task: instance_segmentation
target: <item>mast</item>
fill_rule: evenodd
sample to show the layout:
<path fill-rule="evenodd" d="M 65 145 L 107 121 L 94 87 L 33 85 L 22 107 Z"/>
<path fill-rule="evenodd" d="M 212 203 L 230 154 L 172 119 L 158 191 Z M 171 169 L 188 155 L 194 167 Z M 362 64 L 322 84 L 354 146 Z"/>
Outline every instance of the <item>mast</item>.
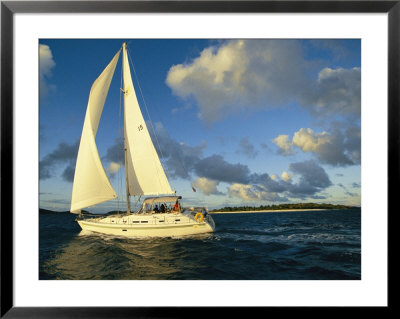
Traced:
<path fill-rule="evenodd" d="M 127 150 L 125 146 L 124 147 L 125 166 L 125 176 L 126 192 L 127 210 L 127 214 L 130 214 L 131 210 L 130 203 L 129 186 L 128 181 L 127 164 L 127 153 L 126 155 Z"/>
<path fill-rule="evenodd" d="M 154 146 L 149 132 L 138 102 L 131 74 L 127 49 L 127 44 L 123 43 L 123 81 L 124 103 L 124 137 L 125 159 L 125 168 L 127 187 L 127 195 L 139 196 L 146 195 L 173 194 L 158 155 Z"/>
<path fill-rule="evenodd" d="M 125 171 L 125 176 L 126 192 L 127 212 L 127 214 L 130 214 L 131 210 L 130 203 L 129 184 L 128 177 L 128 166 L 127 155 L 126 138 L 126 134 L 124 134 L 124 151 Z M 126 42 L 124 42 L 123 44 L 123 48 L 124 54 L 126 51 Z M 126 93 L 125 89 L 126 91 L 125 83 L 124 84 L 124 88 L 123 92 L 125 96 Z M 124 122 L 124 130 L 126 130 L 126 126 Z M 125 63 L 125 61 L 123 58 L 123 63 Z M 124 100 L 124 105 L 125 103 L 125 98 Z M 122 69 L 124 70 L 124 66 Z"/>

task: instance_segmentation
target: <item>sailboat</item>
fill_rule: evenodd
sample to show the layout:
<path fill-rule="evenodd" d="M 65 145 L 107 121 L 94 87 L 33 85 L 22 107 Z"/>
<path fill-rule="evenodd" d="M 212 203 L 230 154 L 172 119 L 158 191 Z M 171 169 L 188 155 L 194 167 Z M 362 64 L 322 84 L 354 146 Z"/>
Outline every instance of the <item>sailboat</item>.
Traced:
<path fill-rule="evenodd" d="M 133 83 L 128 58 L 127 45 L 125 42 L 91 87 L 76 163 L 73 186 L 70 213 L 80 214 L 76 220 L 81 228 L 87 231 L 120 236 L 135 237 L 150 237 L 181 236 L 212 232 L 215 228 L 215 223 L 205 207 L 182 207 L 180 201 L 182 197 L 177 195 L 171 188 L 162 165 L 151 138 L 140 108 Z M 124 148 L 126 201 L 127 207 L 126 212 L 100 216 L 82 214 L 82 209 L 107 201 L 112 200 L 118 197 L 101 162 L 95 140 L 100 119 L 113 75 L 122 50 L 122 59 L 123 86 L 121 90 L 123 95 L 124 113 Z M 146 196 L 141 206 L 132 213 L 130 203 L 130 196 Z"/>

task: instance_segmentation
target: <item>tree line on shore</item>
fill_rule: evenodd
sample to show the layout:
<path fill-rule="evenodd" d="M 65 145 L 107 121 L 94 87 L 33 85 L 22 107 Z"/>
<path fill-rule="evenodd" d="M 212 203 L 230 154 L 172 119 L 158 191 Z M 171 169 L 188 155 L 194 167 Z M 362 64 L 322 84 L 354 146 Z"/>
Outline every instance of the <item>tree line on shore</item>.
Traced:
<path fill-rule="evenodd" d="M 224 212 L 245 211 L 252 211 L 275 210 L 298 209 L 347 209 L 356 208 L 353 206 L 341 205 L 329 204 L 307 203 L 291 203 L 293 204 L 261 205 L 257 207 L 253 206 L 222 207 L 218 209 L 210 210 L 210 212 Z"/>
<path fill-rule="evenodd" d="M 253 211 L 276 210 L 309 209 L 349 209 L 356 208 L 356 206 L 341 205 L 329 204 L 307 203 L 293 203 L 291 204 L 261 205 L 257 207 L 253 206 L 241 206 L 231 207 L 229 206 L 217 209 L 210 210 L 210 212 L 224 212 L 247 211 Z M 57 212 L 45 209 L 40 208 L 39 211 L 42 214 L 47 214 L 51 213 L 52 214 L 56 213 L 63 214 L 69 213 L 69 211 Z M 110 211 L 104 215 L 108 215 L 122 213 L 126 213 L 126 211 L 120 212 L 122 211 Z M 90 214 L 88 211 L 82 210 L 82 214 Z"/>

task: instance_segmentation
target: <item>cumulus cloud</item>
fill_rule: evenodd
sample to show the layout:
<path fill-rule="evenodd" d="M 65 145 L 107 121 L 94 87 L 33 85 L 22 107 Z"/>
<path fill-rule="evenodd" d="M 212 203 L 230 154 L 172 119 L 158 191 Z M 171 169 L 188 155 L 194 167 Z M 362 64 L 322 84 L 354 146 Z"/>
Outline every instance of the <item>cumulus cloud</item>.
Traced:
<path fill-rule="evenodd" d="M 243 200 L 248 201 L 274 201 L 285 202 L 289 199 L 282 197 L 275 193 L 268 192 L 263 185 L 247 185 L 236 183 L 230 186 L 228 190 L 229 196 L 233 197 L 237 197 Z"/>
<path fill-rule="evenodd" d="M 122 166 L 122 164 L 121 163 L 111 162 L 110 162 L 106 170 L 106 171 L 109 175 L 111 178 L 115 177 L 115 176 L 118 172 Z"/>
<path fill-rule="evenodd" d="M 185 64 L 178 64 L 171 67 L 166 78 L 166 83 L 176 95 L 184 99 L 194 99 L 199 109 L 199 117 L 205 121 L 211 123 L 244 109 L 257 109 L 275 107 L 295 101 L 318 117 L 333 115 L 352 116 L 359 116 L 361 107 L 361 69 L 356 67 L 348 69 L 324 67 L 320 70 L 316 79 L 310 78 L 309 69 L 314 66 L 304 56 L 301 42 L 294 40 L 267 40 L 232 40 L 223 42 L 218 46 L 212 46 L 203 50 L 200 56 Z"/>
<path fill-rule="evenodd" d="M 274 139 L 274 143 L 278 146 L 278 152 L 284 155 L 288 155 L 293 154 L 294 147 L 296 147 L 302 151 L 312 153 L 323 163 L 335 166 L 339 166 L 356 165 L 360 164 L 361 158 L 361 154 L 360 150 L 361 146 L 361 135 L 360 128 L 356 126 L 352 126 L 343 131 L 338 128 L 334 128 L 331 132 L 327 132 L 315 133 L 311 128 L 302 128 L 297 132 L 294 133 L 292 140 L 289 139 L 288 135 L 280 135 Z"/>
<path fill-rule="evenodd" d="M 201 190 L 202 193 L 206 195 L 213 195 L 211 194 L 218 195 L 222 195 L 223 193 L 219 191 L 218 192 L 217 186 L 220 182 L 203 177 L 198 177 L 193 183 L 192 181 L 192 186 Z"/>
<path fill-rule="evenodd" d="M 361 68 L 355 67 L 350 69 L 336 68 L 338 69 L 325 68 L 320 71 L 318 77 L 317 81 L 313 83 L 311 87 L 304 91 L 301 97 L 301 103 L 317 117 L 322 116 L 336 115 L 338 114 L 346 116 L 359 117 L 361 110 Z"/>
<path fill-rule="evenodd" d="M 173 177 L 190 178 L 190 173 L 203 156 L 203 152 L 206 147 L 206 143 L 196 146 L 191 146 L 183 142 L 178 142 L 171 138 L 166 130 L 161 123 L 157 122 L 154 126 L 157 137 L 156 149 L 161 159 L 162 159 L 168 170 L 168 174 Z M 156 139 L 152 136 L 153 141 Z"/>
<path fill-rule="evenodd" d="M 288 175 L 288 173 L 284 171 L 283 173 L 282 171 L 281 177 L 283 181 L 287 182 L 291 180 L 291 177 L 289 173 Z"/>
<path fill-rule="evenodd" d="M 326 132 L 318 133 L 314 133 L 312 129 L 308 128 L 302 128 L 297 132 L 295 133 L 292 140 L 292 144 L 299 147 L 303 152 L 308 152 L 312 151 L 315 152 L 322 148 L 325 145 L 331 143 L 332 137 Z"/>
<path fill-rule="evenodd" d="M 289 139 L 289 136 L 287 135 L 280 135 L 273 140 L 273 141 L 278 147 L 278 152 L 283 155 L 291 155 L 295 153 L 294 148 L 293 150 L 292 144 Z"/>
<path fill-rule="evenodd" d="M 184 143 L 178 143 L 169 136 L 168 133 L 160 123 L 156 123 L 156 130 L 158 137 L 158 143 L 162 151 L 164 162 L 168 171 L 175 177 L 186 178 L 195 178 L 192 186 L 199 189 L 206 195 L 217 194 L 221 194 L 217 187 L 220 183 L 229 183 L 228 192 L 229 196 L 235 196 L 244 199 L 278 201 L 286 201 L 290 198 L 324 198 L 317 194 L 331 185 L 329 178 L 324 169 L 314 161 L 294 163 L 288 167 L 290 172 L 283 171 L 280 177 L 274 174 L 270 175 L 266 173 L 252 173 L 247 165 L 239 163 L 231 163 L 225 160 L 223 156 L 218 154 L 207 156 L 202 155 L 206 145 L 192 147 Z"/>
<path fill-rule="evenodd" d="M 107 170 L 112 173 L 114 173 L 118 172 L 119 168 L 120 170 L 121 164 L 119 163 L 111 162 L 109 165 Z"/>
<path fill-rule="evenodd" d="M 224 116 L 238 111 L 244 108 L 262 108 L 279 104 L 292 100 L 293 96 L 299 94 L 301 89 L 304 85 L 304 69 L 306 62 L 302 58 L 300 41 L 271 40 L 230 40 L 218 46 L 210 47 L 203 50 L 198 58 L 194 59 L 191 63 L 174 65 L 169 70 L 166 81 L 176 95 L 186 99 L 191 97 L 195 99 L 199 108 L 199 117 L 208 122 L 218 121 Z"/>
<path fill-rule="evenodd" d="M 43 44 L 39 44 L 39 86 L 40 98 L 46 97 L 50 91 L 55 89 L 54 85 L 48 83 L 48 79 L 52 76 L 52 70 L 56 64 L 55 64 L 51 50 L 49 46 Z"/>
<path fill-rule="evenodd" d="M 222 194 L 217 187 L 220 183 L 228 184 L 228 195 L 246 200 L 259 201 L 275 201 L 284 202 L 291 198 L 323 198 L 319 193 L 331 185 L 329 178 L 323 168 L 314 161 L 292 163 L 289 167 L 289 172 L 282 172 L 280 177 L 274 174 L 262 173 L 252 173 L 247 165 L 239 163 L 231 163 L 225 160 L 221 155 L 215 154 L 208 156 L 203 155 L 204 146 L 198 146 L 194 147 L 174 141 L 167 133 L 163 131 L 163 127 L 159 125 L 157 131 L 166 133 L 159 135 L 158 143 L 163 150 L 162 156 L 165 161 L 168 171 L 177 177 L 194 179 L 192 186 L 197 188 L 206 195 L 218 195 Z M 75 162 L 79 145 L 78 141 L 73 144 L 62 143 L 52 152 L 43 157 L 40 163 L 40 179 L 45 179 L 53 176 L 53 168 L 60 163 L 67 164 L 62 176 L 66 181 L 73 181 Z M 106 170 L 110 177 L 114 176 L 123 164 L 122 160 L 123 154 L 120 142 L 116 141 L 106 152 L 102 162 L 108 165 Z M 185 163 L 184 169 L 181 164 Z"/>
<path fill-rule="evenodd" d="M 292 178 L 290 173 L 284 172 L 280 180 L 274 175 L 269 176 L 267 173 L 261 174 L 252 174 L 249 177 L 249 183 L 232 183 L 228 189 L 228 194 L 233 197 L 237 197 L 243 200 L 252 201 L 263 201 L 286 202 L 291 198 L 296 199 L 304 199 L 308 198 L 315 199 L 324 199 L 325 196 L 320 195 L 321 192 L 332 185 L 332 184 L 325 170 L 314 161 L 310 161 L 293 163 L 289 166 L 289 170 L 298 178 L 295 182 Z"/>
<path fill-rule="evenodd" d="M 243 199 L 279 201 L 287 201 L 288 197 L 297 198 L 324 198 L 317 194 L 331 185 L 329 178 L 324 169 L 314 161 L 294 163 L 289 166 L 290 172 L 283 172 L 280 178 L 274 174 L 270 175 L 266 173 L 261 174 L 257 173 L 252 173 L 247 165 L 239 163 L 231 163 L 227 161 L 220 154 L 215 154 L 204 157 L 203 152 L 204 146 L 193 147 L 185 144 L 176 142 L 170 137 L 161 124 L 157 124 L 156 128 L 159 144 L 163 150 L 164 158 L 167 168 L 175 177 L 188 178 L 193 175 L 198 177 L 191 185 L 198 188 L 205 194 L 218 194 L 217 186 L 221 183 L 225 183 L 230 184 L 228 191 L 228 195 L 238 197 Z M 296 175 L 297 180 L 293 180 Z M 184 162 L 184 168 L 181 166 Z"/>

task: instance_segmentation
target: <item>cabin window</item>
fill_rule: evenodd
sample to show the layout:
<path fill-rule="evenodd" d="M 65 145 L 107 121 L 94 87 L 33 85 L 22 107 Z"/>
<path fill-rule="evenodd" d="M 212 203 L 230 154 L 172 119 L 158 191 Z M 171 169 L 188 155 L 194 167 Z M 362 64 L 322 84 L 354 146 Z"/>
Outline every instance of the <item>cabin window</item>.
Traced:
<path fill-rule="evenodd" d="M 148 221 L 141 221 L 141 223 L 148 223 Z"/>
<path fill-rule="evenodd" d="M 175 221 L 180 221 L 180 219 L 175 219 Z"/>
<path fill-rule="evenodd" d="M 139 221 L 132 221 L 132 223 L 139 223 Z"/>

